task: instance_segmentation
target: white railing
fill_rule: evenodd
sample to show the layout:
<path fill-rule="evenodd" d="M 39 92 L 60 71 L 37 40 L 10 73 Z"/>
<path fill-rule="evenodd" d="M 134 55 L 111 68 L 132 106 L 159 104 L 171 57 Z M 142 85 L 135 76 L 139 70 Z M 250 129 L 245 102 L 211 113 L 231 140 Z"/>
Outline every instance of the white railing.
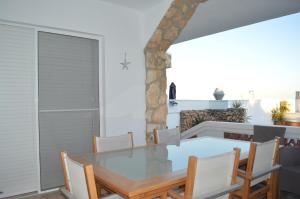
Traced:
<path fill-rule="evenodd" d="M 199 137 L 203 136 L 224 137 L 224 132 L 233 133 L 252 135 L 253 135 L 253 124 L 245 123 L 224 122 L 206 121 L 205 121 L 183 132 L 182 131 L 181 138 L 183 139 L 187 139 L 195 136 Z M 300 140 L 300 127 L 284 126 L 286 130 L 285 138 L 290 139 Z M 273 125 L 266 125 L 269 126 L 275 126 Z"/>

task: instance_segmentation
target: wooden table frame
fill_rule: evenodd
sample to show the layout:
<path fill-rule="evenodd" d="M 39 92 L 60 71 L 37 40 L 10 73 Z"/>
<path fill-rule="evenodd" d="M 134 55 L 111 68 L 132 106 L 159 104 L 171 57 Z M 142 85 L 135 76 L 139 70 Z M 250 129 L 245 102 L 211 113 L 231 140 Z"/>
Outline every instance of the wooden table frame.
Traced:
<path fill-rule="evenodd" d="M 155 197 L 159 197 L 164 198 L 168 190 L 184 185 L 186 181 L 186 171 L 179 171 L 170 173 L 165 175 L 144 180 L 139 180 L 137 181 L 128 179 L 128 178 L 118 175 L 105 168 L 98 165 L 93 165 L 94 167 L 95 180 L 99 185 L 116 193 L 127 199 L 148 199 Z M 76 157 L 72 157 L 72 159 L 79 162 L 83 164 L 90 164 L 83 157 L 78 156 Z"/>
<path fill-rule="evenodd" d="M 104 188 L 112 191 L 127 199 L 148 199 L 156 197 L 159 197 L 164 199 L 167 198 L 167 191 L 174 188 L 185 185 L 187 172 L 188 171 L 184 170 L 176 171 L 171 173 L 149 179 L 141 180 L 131 180 L 125 177 L 119 175 L 99 165 L 93 165 L 94 169 L 95 179 L 97 183 Z M 71 158 L 83 164 L 92 164 L 88 161 L 82 156 L 76 156 Z M 247 161 L 247 158 L 240 161 L 241 164 Z M 112 153 L 110 152 L 100 152 L 103 153 Z M 140 146 L 143 147 L 150 147 L 148 146 Z M 135 148 L 140 148 L 139 146 Z"/>

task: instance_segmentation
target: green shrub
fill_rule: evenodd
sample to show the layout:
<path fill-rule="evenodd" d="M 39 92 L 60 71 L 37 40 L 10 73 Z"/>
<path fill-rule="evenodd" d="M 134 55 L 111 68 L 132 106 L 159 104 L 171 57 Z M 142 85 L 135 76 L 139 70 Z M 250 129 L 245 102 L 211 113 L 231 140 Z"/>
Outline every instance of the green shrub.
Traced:
<path fill-rule="evenodd" d="M 232 107 L 235 108 L 242 108 L 242 102 L 239 100 L 234 101 L 232 103 Z"/>

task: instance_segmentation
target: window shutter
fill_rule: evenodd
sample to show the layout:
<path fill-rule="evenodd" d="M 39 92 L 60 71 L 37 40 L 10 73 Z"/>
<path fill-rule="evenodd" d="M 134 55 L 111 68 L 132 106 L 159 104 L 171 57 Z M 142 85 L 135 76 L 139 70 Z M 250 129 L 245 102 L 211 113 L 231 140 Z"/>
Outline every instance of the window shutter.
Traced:
<path fill-rule="evenodd" d="M 36 111 L 34 99 L 35 99 L 35 38 L 33 29 L 4 25 L 0 24 L 0 189 L 3 193 L 0 197 L 6 197 L 23 193 L 37 191 L 39 188 L 38 172 L 36 118 L 35 111 Z"/>

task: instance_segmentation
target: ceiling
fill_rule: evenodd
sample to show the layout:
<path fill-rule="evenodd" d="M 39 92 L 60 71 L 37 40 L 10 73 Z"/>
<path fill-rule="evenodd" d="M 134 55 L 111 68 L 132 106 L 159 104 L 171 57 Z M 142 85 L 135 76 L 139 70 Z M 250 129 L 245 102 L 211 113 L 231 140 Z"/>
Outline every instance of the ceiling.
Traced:
<path fill-rule="evenodd" d="M 134 9 L 139 11 L 143 11 L 148 9 L 165 0 L 100 0 L 110 3 L 117 4 L 121 6 L 123 6 Z"/>
<path fill-rule="evenodd" d="M 181 33 L 175 42 L 176 43 L 182 42 L 220 32 L 244 26 L 275 18 L 295 13 L 300 12 L 300 0 L 209 0 L 204 3 L 200 4 L 195 13 L 185 28 Z M 102 1 L 115 4 L 137 10 L 138 11 L 144 11 L 166 0 L 100 0 Z"/>
<path fill-rule="evenodd" d="M 175 42 L 177 43 L 193 39 L 239 27 L 263 21 L 287 15 L 295 13 L 300 12 L 300 0 L 208 0 L 206 3 L 200 4 L 192 18 L 187 25 Z M 299 24 L 300 27 L 300 21 Z"/>

